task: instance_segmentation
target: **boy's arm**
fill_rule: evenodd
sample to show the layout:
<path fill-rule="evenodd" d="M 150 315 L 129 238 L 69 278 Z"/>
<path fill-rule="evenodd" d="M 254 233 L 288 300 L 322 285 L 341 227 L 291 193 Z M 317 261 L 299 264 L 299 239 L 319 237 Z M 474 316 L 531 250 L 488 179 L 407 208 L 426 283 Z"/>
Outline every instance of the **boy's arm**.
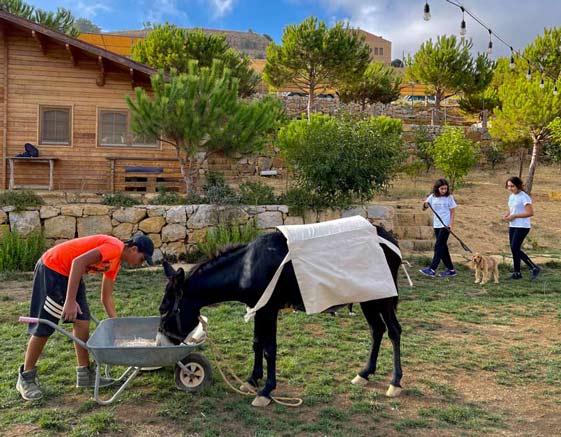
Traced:
<path fill-rule="evenodd" d="M 101 293 L 101 301 L 106 311 L 107 315 L 111 318 L 117 317 L 117 314 L 113 298 L 114 285 L 114 281 L 103 274 L 102 280 Z"/>
<path fill-rule="evenodd" d="M 450 211 L 450 220 L 449 227 L 450 229 L 453 228 L 454 221 L 455 215 L 455 208 L 451 208 Z"/>
<path fill-rule="evenodd" d="M 102 256 L 98 249 L 93 249 L 75 258 L 72 262 L 68 282 L 66 297 L 61 318 L 64 320 L 72 321 L 76 319 L 78 312 L 82 313 L 76 301 L 76 296 L 82 275 L 87 272 L 87 269 L 89 265 L 101 262 Z"/>

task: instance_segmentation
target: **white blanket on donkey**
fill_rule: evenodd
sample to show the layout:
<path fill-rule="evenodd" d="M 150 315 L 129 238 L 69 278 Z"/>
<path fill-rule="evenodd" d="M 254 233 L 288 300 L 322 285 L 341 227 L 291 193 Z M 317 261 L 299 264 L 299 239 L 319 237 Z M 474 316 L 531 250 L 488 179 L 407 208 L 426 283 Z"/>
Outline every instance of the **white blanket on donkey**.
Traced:
<path fill-rule="evenodd" d="M 387 245 L 401 257 L 399 249 L 390 242 L 378 236 L 375 227 L 362 217 L 355 216 L 326 222 L 306 225 L 277 226 L 286 238 L 289 252 L 277 270 L 266 290 L 254 308 L 248 309 L 245 319 L 247 321 L 268 302 L 284 266 L 288 261 L 292 262 L 307 314 L 318 313 L 337 305 L 352 303 L 397 296 L 397 290 L 380 242 Z"/>

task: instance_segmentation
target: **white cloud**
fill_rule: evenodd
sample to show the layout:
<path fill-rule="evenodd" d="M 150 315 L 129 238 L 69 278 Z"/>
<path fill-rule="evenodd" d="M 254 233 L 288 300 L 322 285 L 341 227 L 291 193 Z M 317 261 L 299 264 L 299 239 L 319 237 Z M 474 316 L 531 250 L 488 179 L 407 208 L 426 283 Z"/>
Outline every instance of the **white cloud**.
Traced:
<path fill-rule="evenodd" d="M 214 18 L 220 18 L 228 14 L 233 8 L 235 0 L 210 0 L 209 2 L 214 12 Z"/>
<path fill-rule="evenodd" d="M 186 20 L 188 16 L 185 12 L 178 8 L 177 4 L 177 0 L 150 0 L 143 2 L 144 4 L 140 6 L 146 9 L 146 21 L 149 21 L 153 23 L 160 23 L 166 21 L 166 19 L 171 19 L 175 22 L 181 20 Z"/>
<path fill-rule="evenodd" d="M 346 17 L 352 25 L 381 36 L 392 41 L 392 58 L 401 57 L 403 52 L 413 54 L 422 42 L 442 34 L 458 34 L 461 17 L 460 9 L 443 0 L 429 0 L 432 18 L 428 23 L 423 20 L 423 2 L 419 0 L 371 0 L 367 2 L 362 0 L 296 0 L 295 3 L 315 3 L 325 7 L 329 16 Z M 522 49 L 547 27 L 559 26 L 561 22 L 561 2 L 557 0 L 544 0 L 528 2 L 520 0 L 460 0 L 464 7 L 473 12 L 495 32 L 516 49 Z M 474 41 L 474 51 L 485 51 L 489 40 L 488 31 L 478 24 L 470 17 L 466 15 L 468 35 Z M 494 56 L 509 54 L 509 48 L 494 39 Z"/>
<path fill-rule="evenodd" d="M 95 17 L 99 13 L 108 12 L 112 10 L 109 5 L 99 0 L 94 3 L 80 1 L 72 3 L 72 9 L 73 15 L 79 18 L 86 18 L 91 19 Z"/>

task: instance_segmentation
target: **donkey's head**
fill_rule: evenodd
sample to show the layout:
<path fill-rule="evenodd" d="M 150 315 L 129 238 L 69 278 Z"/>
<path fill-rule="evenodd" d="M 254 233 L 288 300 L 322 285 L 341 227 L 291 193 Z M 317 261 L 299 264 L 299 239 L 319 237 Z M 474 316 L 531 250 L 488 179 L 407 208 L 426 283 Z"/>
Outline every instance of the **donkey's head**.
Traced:
<path fill-rule="evenodd" d="M 188 335 L 191 331 L 197 327 L 200 308 L 189 300 L 186 287 L 187 283 L 184 270 L 180 267 L 177 271 L 167 262 L 163 262 L 164 271 L 168 279 L 163 299 L 159 309 L 161 318 L 160 323 L 159 332 L 168 338 L 172 343 L 177 344 L 181 343 Z"/>

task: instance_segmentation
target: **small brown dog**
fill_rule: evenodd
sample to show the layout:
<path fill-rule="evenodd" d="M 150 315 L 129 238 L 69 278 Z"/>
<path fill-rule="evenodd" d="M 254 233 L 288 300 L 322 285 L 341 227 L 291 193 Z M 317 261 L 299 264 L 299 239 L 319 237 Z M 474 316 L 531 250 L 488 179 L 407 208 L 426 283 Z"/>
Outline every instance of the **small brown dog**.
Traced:
<path fill-rule="evenodd" d="M 471 263 L 472 267 L 475 269 L 475 283 L 481 283 L 482 286 L 487 283 L 491 278 L 491 273 L 494 277 L 494 282 L 499 284 L 499 276 L 498 263 L 496 259 L 490 256 L 484 256 L 478 253 L 475 253 L 472 258 Z"/>

